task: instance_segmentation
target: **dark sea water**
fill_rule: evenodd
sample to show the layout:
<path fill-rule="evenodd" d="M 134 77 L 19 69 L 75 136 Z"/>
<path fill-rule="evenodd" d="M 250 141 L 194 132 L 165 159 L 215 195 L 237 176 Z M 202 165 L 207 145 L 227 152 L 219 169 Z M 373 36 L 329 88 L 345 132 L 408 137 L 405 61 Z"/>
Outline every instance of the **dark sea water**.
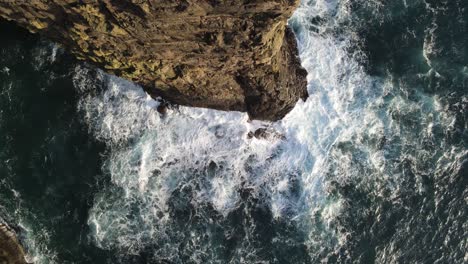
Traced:
<path fill-rule="evenodd" d="M 298 40 L 301 60 L 307 70 L 310 96 L 307 102 L 300 102 L 284 120 L 275 123 L 249 122 L 245 114 L 184 107 L 172 108 L 164 118 L 155 109 L 158 103 L 147 96 L 140 87 L 77 61 L 56 45 L 4 21 L 0 22 L 0 208 L 0 218 L 14 226 L 33 263 L 468 263 L 468 0 L 312 0 L 303 2 L 290 21 Z M 285 137 L 249 138 L 246 134 L 261 126 Z"/>

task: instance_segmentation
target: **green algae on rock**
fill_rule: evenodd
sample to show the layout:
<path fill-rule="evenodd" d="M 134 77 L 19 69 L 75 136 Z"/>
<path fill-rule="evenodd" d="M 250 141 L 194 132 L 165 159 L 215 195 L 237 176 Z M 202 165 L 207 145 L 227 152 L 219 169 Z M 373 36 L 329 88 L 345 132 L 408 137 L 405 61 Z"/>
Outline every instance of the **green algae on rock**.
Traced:
<path fill-rule="evenodd" d="M 152 97 L 160 96 L 176 104 L 225 110 L 246 111 L 252 119 L 279 120 L 293 108 L 298 100 L 307 98 L 306 71 L 301 67 L 294 35 L 287 25 L 287 21 L 300 1 L 294 0 L 210 1 L 206 0 L 146 1 L 117 1 L 113 0 L 91 1 L 65 0 L 41 1 L 0 1 L 0 16 L 13 21 L 33 32 L 38 32 L 64 46 L 80 59 L 88 61 L 109 72 L 141 84 Z"/>

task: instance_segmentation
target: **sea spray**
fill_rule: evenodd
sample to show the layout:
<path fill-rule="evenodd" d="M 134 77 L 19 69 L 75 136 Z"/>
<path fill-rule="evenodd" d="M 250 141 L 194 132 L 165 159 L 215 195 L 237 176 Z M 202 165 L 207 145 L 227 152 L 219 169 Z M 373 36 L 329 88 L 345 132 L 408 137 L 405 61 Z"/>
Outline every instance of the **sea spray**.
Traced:
<path fill-rule="evenodd" d="M 468 109 L 465 41 L 466 5 L 464 1 L 333 1 L 318 0 L 303 2 L 289 23 L 296 33 L 303 65 L 308 70 L 309 100 L 299 103 L 293 111 L 280 122 L 272 123 L 249 121 L 245 114 L 175 106 L 162 115 L 157 110 L 158 102 L 147 96 L 140 87 L 82 64 L 73 66 L 73 83 L 79 98 L 77 118 L 84 122 L 91 136 L 106 146 L 106 151 L 85 152 L 66 166 L 77 172 L 97 158 L 91 153 L 99 153 L 104 161 L 101 174 L 92 170 L 80 173 L 78 177 L 66 169 L 42 190 L 50 202 L 32 203 L 39 198 L 18 187 L 14 167 L 20 157 L 11 155 L 13 134 L 6 129 L 9 140 L 1 141 L 4 156 L 8 158 L 0 167 L 10 175 L 2 180 L 0 197 L 11 197 L 10 193 L 17 192 L 21 206 L 10 205 L 16 219 L 28 229 L 26 243 L 38 254 L 37 263 L 58 262 L 171 263 L 314 263 L 318 262 L 341 263 L 403 262 L 466 263 L 466 178 L 468 165 L 467 132 Z M 30 148 L 33 162 L 27 163 L 40 180 L 54 173 L 36 173 L 49 163 L 58 166 L 63 163 L 59 158 L 68 154 L 47 148 L 42 152 Z M 20 104 L 15 89 L 5 84 L 0 92 L 1 114 Z M 61 58 L 60 52 L 52 50 L 39 60 L 45 69 Z M 53 126 L 44 147 L 70 135 Z M 79 211 L 69 204 L 74 196 L 63 196 L 61 192 L 79 195 Z M 94 187 L 77 189 L 78 184 L 62 184 L 76 179 Z M 8 64 L 3 76 L 13 77 L 16 69 Z M 81 138 L 69 150 L 87 147 Z M 274 136 L 255 136 L 257 131 L 266 131 Z M 75 230 L 78 234 L 68 234 L 63 230 Z M 28 182 L 36 178 L 24 177 Z"/>
<path fill-rule="evenodd" d="M 162 116 L 155 110 L 155 103 L 136 86 L 116 78 L 110 78 L 107 90 L 95 97 L 84 98 L 80 105 L 95 136 L 107 142 L 111 152 L 105 168 L 112 178 L 112 184 L 97 196 L 89 220 L 97 246 L 140 254 L 148 251 L 153 261 L 185 261 L 219 263 L 228 260 L 250 263 L 258 261 L 278 262 L 332 260 L 349 261 L 357 256 L 364 235 L 355 233 L 343 220 L 357 214 L 357 220 L 367 216 L 369 209 L 352 204 L 357 201 L 386 201 L 375 206 L 378 213 L 383 203 L 398 206 L 404 202 L 408 180 L 421 195 L 428 187 L 424 175 L 434 175 L 442 163 L 451 163 L 467 154 L 463 151 L 445 153 L 446 143 L 433 141 L 434 127 L 449 127 L 454 116 L 443 112 L 440 95 L 417 92 L 410 99 L 404 90 L 398 90 L 391 78 L 368 75 L 362 62 L 367 58 L 356 46 L 358 35 L 346 34 L 336 28 L 353 17 L 351 4 L 343 1 L 308 1 L 299 8 L 290 22 L 297 35 L 303 65 L 308 71 L 310 99 L 300 104 L 281 121 L 276 123 L 249 122 L 244 114 L 180 107 Z M 270 140 L 247 137 L 257 127 L 268 127 L 282 134 L 283 138 Z M 351 188 L 366 195 L 350 202 Z M 375 258 L 385 258 L 386 250 L 373 252 Z M 428 152 L 423 142 L 432 140 L 433 144 Z M 281 256 L 282 251 L 296 253 Z M 361 255 L 363 261 L 372 255 Z"/>

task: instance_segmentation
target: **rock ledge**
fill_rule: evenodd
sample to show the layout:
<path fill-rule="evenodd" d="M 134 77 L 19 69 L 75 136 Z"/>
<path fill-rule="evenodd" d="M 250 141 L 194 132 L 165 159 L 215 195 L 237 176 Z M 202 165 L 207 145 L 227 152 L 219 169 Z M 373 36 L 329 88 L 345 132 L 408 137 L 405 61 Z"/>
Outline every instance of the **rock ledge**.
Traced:
<path fill-rule="evenodd" d="M 0 222 L 0 263 L 11 264 L 26 264 L 25 257 L 25 253 L 17 238 L 15 232 L 6 225 Z"/>
<path fill-rule="evenodd" d="M 300 65 L 294 34 L 287 26 L 287 21 L 298 4 L 299 0 L 173 0 L 102 0 L 98 1 L 84 0 L 10 0 L 0 2 L 0 17 L 13 21 L 33 32 L 38 32 L 67 48 L 79 59 L 85 60 L 109 72 L 140 84 L 154 97 L 160 96 L 176 104 L 225 110 L 246 111 L 252 119 L 278 121 L 291 110 L 299 99 L 307 99 L 306 72 Z"/>

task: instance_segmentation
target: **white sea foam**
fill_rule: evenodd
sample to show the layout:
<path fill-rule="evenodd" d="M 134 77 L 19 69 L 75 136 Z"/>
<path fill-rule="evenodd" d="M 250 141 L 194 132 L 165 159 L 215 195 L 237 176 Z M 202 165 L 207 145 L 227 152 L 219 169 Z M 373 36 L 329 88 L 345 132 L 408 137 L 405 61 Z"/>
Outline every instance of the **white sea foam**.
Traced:
<path fill-rule="evenodd" d="M 383 185 L 398 193 L 399 188 L 398 164 L 392 163 L 389 157 L 398 158 L 403 155 L 416 160 L 413 154 L 400 150 L 413 145 L 407 142 L 419 138 L 400 125 L 401 120 L 410 120 L 412 115 L 429 137 L 435 124 L 446 124 L 450 118 L 435 114 L 438 98 L 419 95 L 418 104 L 396 94 L 389 103 L 384 98 L 392 93 L 392 80 L 380 80 L 367 75 L 355 58 L 360 53 L 349 53 L 347 49 L 353 41 L 353 35 L 336 37 L 328 32 L 340 20 L 350 16 L 347 6 L 339 1 L 305 1 L 289 22 L 299 30 L 297 35 L 302 63 L 308 72 L 308 88 L 310 96 L 307 102 L 301 102 L 281 121 L 273 124 L 256 121 L 249 123 L 246 114 L 184 107 L 172 109 L 163 117 L 155 110 L 157 103 L 148 97 L 140 87 L 115 77 L 109 77 L 106 90 L 98 95 L 84 96 L 79 105 L 94 136 L 108 144 L 110 152 L 105 169 L 111 177 L 111 184 L 97 196 L 88 221 L 97 245 L 103 248 L 122 248 L 135 254 L 146 246 L 162 241 L 165 246 L 154 254 L 170 259 L 176 258 L 178 240 L 171 210 L 192 206 L 196 211 L 211 206 L 221 217 L 226 217 L 243 203 L 240 190 L 248 190 L 250 196 L 259 199 L 269 207 L 274 218 L 292 222 L 305 230 L 310 250 L 323 247 L 326 235 L 336 240 L 338 244 L 346 242 L 346 234 L 339 234 L 333 224 L 345 206 L 345 201 L 328 199 L 326 182 L 331 180 L 350 181 L 359 178 L 376 190 Z M 259 127 L 270 127 L 283 134 L 285 139 L 248 139 L 247 133 Z M 197 254 L 209 254 L 210 242 L 194 234 L 190 244 L 197 249 L 188 249 L 196 263 L 199 259 Z M 326 228 L 318 235 L 311 219 L 318 215 Z M 325 17 L 327 22 L 319 26 L 311 24 L 310 19 L 317 16 Z M 86 82 L 78 82 L 79 89 L 85 90 Z M 207 214 L 206 224 L 214 222 Z M 83 70 L 76 70 L 78 80 Z M 381 147 L 391 141 L 391 146 Z"/>

